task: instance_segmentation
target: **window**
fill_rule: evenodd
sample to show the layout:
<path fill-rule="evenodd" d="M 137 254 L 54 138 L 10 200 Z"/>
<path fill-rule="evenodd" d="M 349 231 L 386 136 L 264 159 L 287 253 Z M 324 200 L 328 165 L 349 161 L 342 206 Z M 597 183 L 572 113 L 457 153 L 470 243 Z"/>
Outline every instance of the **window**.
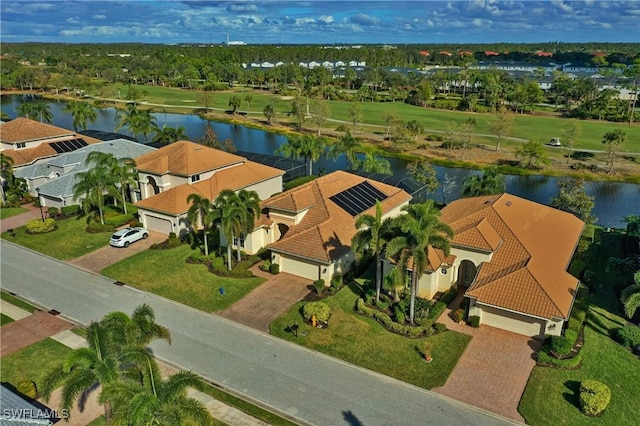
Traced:
<path fill-rule="evenodd" d="M 198 174 L 196 175 L 192 175 L 191 178 L 191 182 L 195 182 L 200 181 L 200 175 Z"/>
<path fill-rule="evenodd" d="M 244 242 L 245 244 L 245 238 L 244 234 L 241 233 L 239 243 L 240 241 L 240 247 L 244 248 L 245 247 Z M 238 239 L 237 237 L 233 237 L 233 245 L 237 246 L 238 244 Z"/>
<path fill-rule="evenodd" d="M 17 143 L 16 146 L 17 149 L 21 148 L 25 148 L 26 147 L 26 143 L 22 142 L 23 143 Z"/>

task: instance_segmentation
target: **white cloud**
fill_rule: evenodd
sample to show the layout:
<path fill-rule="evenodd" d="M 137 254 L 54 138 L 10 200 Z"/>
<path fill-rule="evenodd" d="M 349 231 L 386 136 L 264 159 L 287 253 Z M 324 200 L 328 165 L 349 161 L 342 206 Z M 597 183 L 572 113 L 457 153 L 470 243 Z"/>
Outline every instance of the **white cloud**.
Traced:
<path fill-rule="evenodd" d="M 95 14 L 97 15 L 93 15 L 92 18 L 98 20 L 103 20 L 107 19 L 107 16 L 103 14 Z"/>
<path fill-rule="evenodd" d="M 380 21 L 377 17 L 368 15 L 363 13 L 358 13 L 350 18 L 350 21 L 356 25 L 371 26 L 377 25 Z"/>
<path fill-rule="evenodd" d="M 78 24 L 81 22 L 76 18 L 70 18 L 66 19 L 66 23 L 67 22 L 71 24 Z"/>
<path fill-rule="evenodd" d="M 329 24 L 333 23 L 334 21 L 334 20 L 333 16 L 329 15 L 325 15 L 318 17 L 317 21 L 320 23 Z"/>

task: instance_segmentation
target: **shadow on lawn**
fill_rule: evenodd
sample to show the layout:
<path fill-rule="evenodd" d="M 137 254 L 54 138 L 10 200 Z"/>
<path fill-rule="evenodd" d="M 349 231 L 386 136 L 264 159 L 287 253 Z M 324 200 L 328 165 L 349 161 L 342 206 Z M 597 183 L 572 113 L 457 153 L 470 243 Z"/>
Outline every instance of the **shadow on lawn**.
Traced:
<path fill-rule="evenodd" d="M 579 410 L 580 410 L 579 400 L 579 396 L 580 382 L 573 380 L 568 380 L 564 382 L 565 388 L 567 388 L 569 392 L 563 392 L 563 398 L 568 402 Z"/>

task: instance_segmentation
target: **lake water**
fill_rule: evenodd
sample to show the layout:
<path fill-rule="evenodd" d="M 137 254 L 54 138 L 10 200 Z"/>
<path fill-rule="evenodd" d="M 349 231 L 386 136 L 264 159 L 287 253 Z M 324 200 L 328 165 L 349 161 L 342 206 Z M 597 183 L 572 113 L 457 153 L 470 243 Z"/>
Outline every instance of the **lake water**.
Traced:
<path fill-rule="evenodd" d="M 592 213 L 598 220 L 598 224 L 609 227 L 622 227 L 621 218 L 633 214 L 640 215 L 640 185 L 616 182 L 587 182 L 586 187 L 589 194 L 595 197 L 595 206 Z M 239 125 L 214 122 L 209 122 L 220 140 L 231 139 L 239 150 L 254 152 L 264 154 L 272 154 L 281 145 L 286 142 L 287 137 Z M 522 176 L 508 175 L 506 180 L 507 192 L 531 200 L 547 205 L 557 193 L 557 178 L 542 176 Z M 173 114 L 160 112 L 154 114 L 157 126 L 184 127 L 189 138 L 193 140 L 203 136 L 207 121 L 196 115 Z M 442 182 L 445 175 L 455 179 L 457 186 L 446 197 L 447 202 L 461 197 L 462 181 L 470 175 L 481 173 L 475 170 L 434 166 L 438 179 Z M 98 120 L 90 125 L 90 129 L 113 132 L 117 122 L 115 108 L 98 109 Z M 73 129 L 71 114 L 63 113 L 65 102 L 50 102 L 50 109 L 53 115 L 52 124 L 64 128 Z M 346 169 L 346 159 L 342 157 L 334 161 L 323 158 L 314 164 L 314 173 Z M 1 96 L 1 110 L 11 118 L 16 118 L 15 108 L 21 103 L 21 96 Z M 388 157 L 394 175 L 402 176 L 406 175 L 407 161 Z M 442 193 L 440 187 L 432 197 L 438 201 L 442 201 Z M 117 132 L 132 135 L 126 127 Z M 143 137 L 138 138 L 143 143 Z"/>

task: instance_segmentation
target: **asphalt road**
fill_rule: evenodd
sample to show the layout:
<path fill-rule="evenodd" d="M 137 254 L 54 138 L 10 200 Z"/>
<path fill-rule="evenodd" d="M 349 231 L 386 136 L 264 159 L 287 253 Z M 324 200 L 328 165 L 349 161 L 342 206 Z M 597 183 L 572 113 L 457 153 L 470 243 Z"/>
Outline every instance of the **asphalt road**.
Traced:
<path fill-rule="evenodd" d="M 48 310 L 53 309 L 77 323 L 85 325 L 115 310 L 131 313 L 136 306 L 146 302 L 155 310 L 157 322 L 171 329 L 172 343 L 156 342 L 152 347 L 157 356 L 178 366 L 198 373 L 212 382 L 234 391 L 303 423 L 326 425 L 503 425 L 513 422 L 425 390 L 344 362 L 228 321 L 126 286 L 116 286 L 111 280 L 85 271 L 2 240 L 0 244 L 0 282 L 3 289 L 17 294 Z"/>

